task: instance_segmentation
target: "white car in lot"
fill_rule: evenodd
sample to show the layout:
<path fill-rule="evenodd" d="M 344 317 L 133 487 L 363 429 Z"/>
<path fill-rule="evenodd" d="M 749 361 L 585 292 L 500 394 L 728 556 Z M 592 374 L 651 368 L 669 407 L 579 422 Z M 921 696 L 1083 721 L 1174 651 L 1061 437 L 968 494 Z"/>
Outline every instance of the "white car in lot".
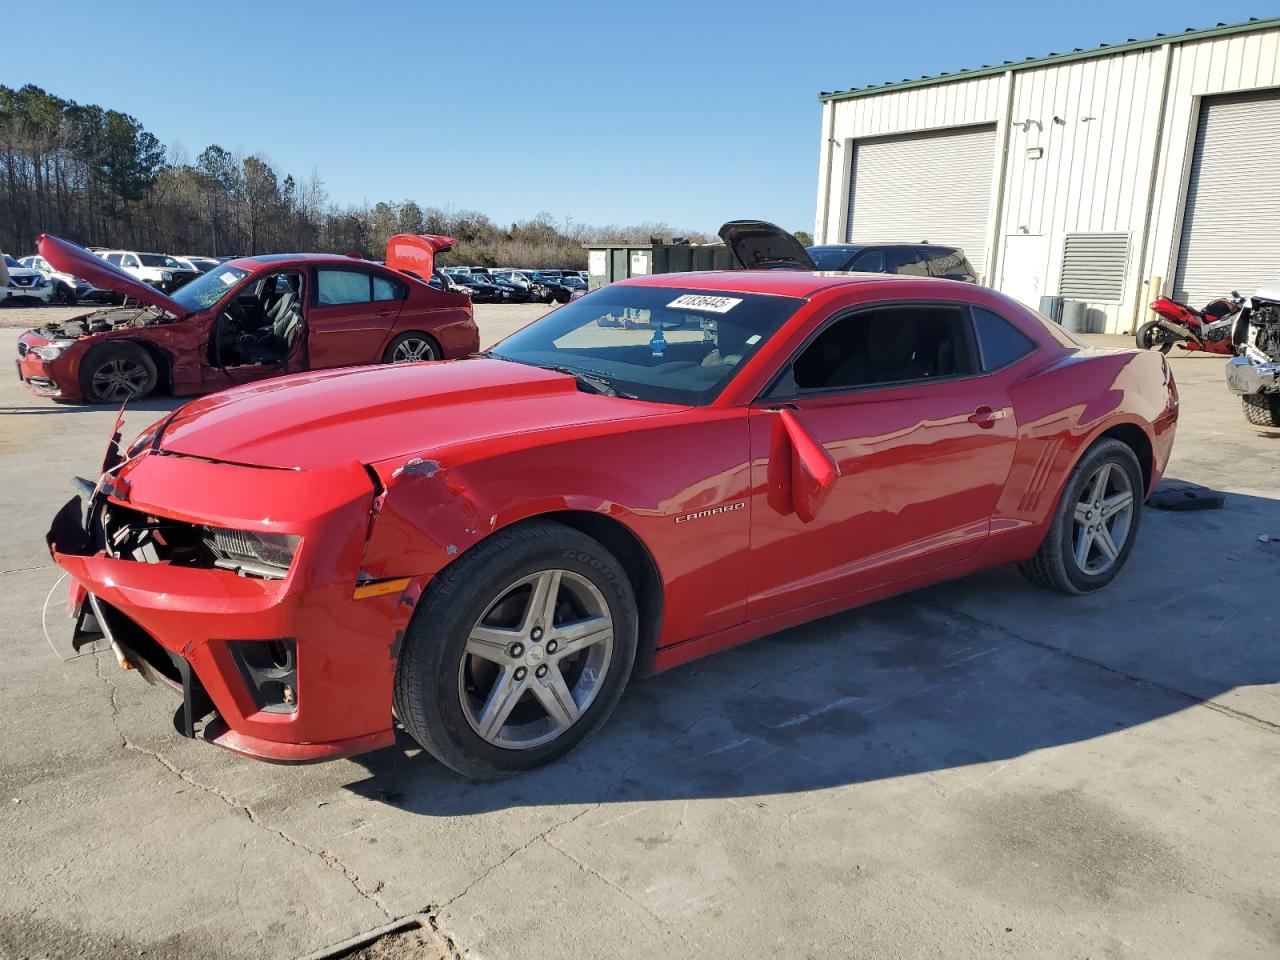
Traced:
<path fill-rule="evenodd" d="M 74 304 L 81 300 L 100 300 L 108 302 L 115 302 L 120 298 L 109 291 L 103 290 L 84 280 L 67 273 L 55 270 L 50 263 L 38 254 L 22 258 L 19 262 L 22 267 L 38 272 L 47 278 L 54 288 L 53 299 L 69 305 Z"/>
<path fill-rule="evenodd" d="M 173 257 L 163 254 L 123 250 L 104 250 L 93 251 L 96 255 L 131 274 L 151 286 L 165 293 L 171 293 L 195 278 L 199 273 L 192 268 L 184 266 Z"/>
<path fill-rule="evenodd" d="M 2 254 L 9 277 L 8 284 L 0 288 L 0 302 L 12 300 L 34 300 L 47 303 L 54 299 L 56 291 L 54 285 L 40 272 L 23 266 L 14 258 L 7 254 Z"/>

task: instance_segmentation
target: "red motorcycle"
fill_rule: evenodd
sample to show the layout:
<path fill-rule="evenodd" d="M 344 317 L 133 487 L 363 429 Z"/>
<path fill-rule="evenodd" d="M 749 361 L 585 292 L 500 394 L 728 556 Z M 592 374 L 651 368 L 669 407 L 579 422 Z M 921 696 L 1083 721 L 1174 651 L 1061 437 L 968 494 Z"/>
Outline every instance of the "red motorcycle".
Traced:
<path fill-rule="evenodd" d="M 1157 349 L 1166 354 L 1177 344 L 1186 350 L 1234 356 L 1233 329 L 1242 306 L 1240 295 L 1233 291 L 1231 297 L 1216 299 L 1198 311 L 1185 304 L 1163 296 L 1149 305 L 1159 318 L 1144 324 L 1136 332 L 1136 345 L 1142 349 Z"/>

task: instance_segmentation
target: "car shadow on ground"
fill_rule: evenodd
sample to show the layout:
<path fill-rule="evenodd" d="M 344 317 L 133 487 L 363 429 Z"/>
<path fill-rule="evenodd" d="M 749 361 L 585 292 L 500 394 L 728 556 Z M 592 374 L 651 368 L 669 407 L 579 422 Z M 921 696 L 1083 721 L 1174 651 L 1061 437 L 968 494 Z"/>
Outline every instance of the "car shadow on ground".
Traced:
<path fill-rule="evenodd" d="M 1232 494 L 1225 510 L 1185 513 L 1148 510 L 1129 566 L 1107 591 L 1080 598 L 1061 597 L 1029 585 L 1014 568 L 1000 568 L 811 623 L 633 684 L 615 714 L 596 736 L 557 764 L 507 781 L 475 785 L 445 769 L 401 732 L 396 746 L 356 760 L 372 774 L 347 788 L 403 810 L 430 816 L 457 816 L 515 806 L 764 796 L 815 790 L 1012 758 L 1136 727 L 1239 688 L 1280 682 L 1280 645 L 1257 641 L 1275 634 L 1280 618 L 1257 606 L 1280 570 L 1280 543 L 1262 543 L 1257 532 L 1270 527 L 1280 536 L 1280 502 Z M 1192 575 L 1166 568 L 1172 558 L 1201 558 L 1208 566 Z"/>

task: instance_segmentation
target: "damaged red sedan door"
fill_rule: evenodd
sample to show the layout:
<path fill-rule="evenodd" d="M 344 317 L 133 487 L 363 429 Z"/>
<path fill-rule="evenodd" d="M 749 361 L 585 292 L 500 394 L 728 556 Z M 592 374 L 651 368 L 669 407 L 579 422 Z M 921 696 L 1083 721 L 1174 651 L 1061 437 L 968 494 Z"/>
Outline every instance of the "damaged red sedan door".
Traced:
<path fill-rule="evenodd" d="M 407 292 L 407 281 L 396 281 L 355 266 L 322 265 L 315 268 L 314 294 L 307 316 L 307 346 L 309 365 L 312 369 L 322 369 L 358 363 L 374 363 L 382 360 L 381 350 L 394 326 Z"/>

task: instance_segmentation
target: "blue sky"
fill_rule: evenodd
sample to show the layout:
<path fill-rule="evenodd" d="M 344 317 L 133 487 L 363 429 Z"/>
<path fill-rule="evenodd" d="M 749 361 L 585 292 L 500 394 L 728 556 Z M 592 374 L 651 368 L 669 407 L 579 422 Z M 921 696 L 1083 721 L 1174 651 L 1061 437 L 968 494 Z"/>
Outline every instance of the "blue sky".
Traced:
<path fill-rule="evenodd" d="M 124 7 L 96 2 L 56 2 L 41 20 L 50 43 L 8 43 L 0 60 L 0 84 L 35 83 L 57 95 L 130 112 L 170 147 L 181 145 L 192 157 L 210 143 L 267 156 L 278 170 L 303 178 L 317 169 L 336 203 L 413 199 L 422 205 L 482 210 L 501 223 L 544 212 L 593 224 L 664 221 L 683 228 L 712 230 L 726 219 L 759 216 L 796 229 L 812 229 L 820 114 L 816 93 L 967 67 L 1280 13 L 1276 0 L 1003 2 L 821 3 L 804 0 L 656 0 L 569 2 L 304 2 L 130 3 Z"/>

